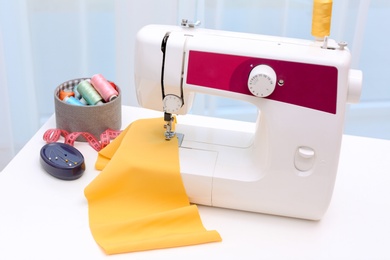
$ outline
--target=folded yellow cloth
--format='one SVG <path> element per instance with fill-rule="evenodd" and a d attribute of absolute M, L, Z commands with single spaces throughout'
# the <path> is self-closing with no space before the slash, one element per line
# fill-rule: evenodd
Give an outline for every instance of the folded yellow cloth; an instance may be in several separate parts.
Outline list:
<path fill-rule="evenodd" d="M 167 142 L 163 134 L 163 118 L 158 118 L 137 120 L 128 127 L 109 145 L 99 152 L 95 167 L 102 172 L 86 187 L 84 192 L 88 201 L 90 229 L 94 238 L 107 254 L 113 254 L 146 250 L 191 245 L 203 243 L 221 241 L 221 238 L 217 231 L 207 231 L 202 224 L 196 205 L 190 205 L 180 174 L 178 144 L 177 137 Z"/>

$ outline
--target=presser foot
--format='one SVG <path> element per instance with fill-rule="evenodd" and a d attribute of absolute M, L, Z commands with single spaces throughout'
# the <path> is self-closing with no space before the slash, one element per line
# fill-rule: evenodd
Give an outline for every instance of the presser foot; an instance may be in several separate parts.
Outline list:
<path fill-rule="evenodd" d="M 165 139 L 168 141 L 172 139 L 176 134 L 174 131 L 170 131 L 166 130 L 164 134 L 165 135 Z"/>
<path fill-rule="evenodd" d="M 184 134 L 178 133 L 177 133 L 174 131 L 176 122 L 176 117 L 169 113 L 164 113 L 164 117 L 165 125 L 164 124 L 165 131 L 164 135 L 166 140 L 168 141 L 172 139 L 172 138 L 176 136 L 178 139 L 178 143 L 180 147 L 184 138 Z"/>
<path fill-rule="evenodd" d="M 181 147 L 184 137 L 184 134 L 180 133 L 172 132 L 173 131 L 169 132 L 165 132 L 165 139 L 168 141 L 172 139 L 172 138 L 176 136 L 178 139 L 178 146 Z"/>
<path fill-rule="evenodd" d="M 164 124 L 165 131 L 164 136 L 165 134 L 165 139 L 168 140 L 172 139 L 175 135 L 176 134 L 174 130 L 175 122 L 175 117 L 170 113 L 166 113 L 165 111 L 164 116 L 165 126 Z"/>

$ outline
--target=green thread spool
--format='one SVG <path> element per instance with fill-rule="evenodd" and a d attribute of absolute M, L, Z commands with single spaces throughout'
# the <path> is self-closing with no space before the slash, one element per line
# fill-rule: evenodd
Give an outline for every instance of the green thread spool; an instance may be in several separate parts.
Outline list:
<path fill-rule="evenodd" d="M 77 86 L 77 90 L 86 101 L 89 105 L 99 105 L 103 104 L 102 99 L 102 98 L 98 92 L 95 89 L 87 80 L 82 80 Z"/>

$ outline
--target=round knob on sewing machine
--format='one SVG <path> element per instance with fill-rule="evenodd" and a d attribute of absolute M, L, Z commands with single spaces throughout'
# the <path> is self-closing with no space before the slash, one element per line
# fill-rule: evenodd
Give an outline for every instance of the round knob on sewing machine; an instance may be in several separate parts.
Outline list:
<path fill-rule="evenodd" d="M 176 114 L 180 109 L 183 105 L 183 100 L 179 96 L 171 94 L 169 94 L 165 96 L 163 100 L 163 106 L 164 112 L 172 114 Z"/>
<path fill-rule="evenodd" d="M 248 88 L 250 92 L 254 95 L 258 97 L 266 97 L 270 95 L 274 91 L 276 83 L 277 77 L 275 72 L 270 66 L 266 65 L 258 65 L 251 70 L 248 80 Z"/>

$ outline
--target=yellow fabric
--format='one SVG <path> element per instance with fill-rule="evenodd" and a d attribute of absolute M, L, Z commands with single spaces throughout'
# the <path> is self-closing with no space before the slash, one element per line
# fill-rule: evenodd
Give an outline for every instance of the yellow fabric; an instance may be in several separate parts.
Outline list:
<path fill-rule="evenodd" d="M 180 173 L 179 163 L 178 142 L 176 137 L 166 142 L 163 132 L 163 118 L 145 119 L 136 121 L 128 127 L 109 145 L 99 152 L 95 167 L 102 171 L 84 190 L 89 206 L 89 221 L 91 231 L 96 241 L 107 254 L 113 254 L 154 249 L 198 244 L 203 243 L 221 241 L 220 235 L 215 231 L 207 231 L 203 226 L 196 206 L 190 204 L 183 185 Z"/>

